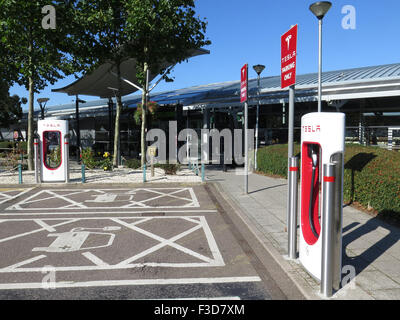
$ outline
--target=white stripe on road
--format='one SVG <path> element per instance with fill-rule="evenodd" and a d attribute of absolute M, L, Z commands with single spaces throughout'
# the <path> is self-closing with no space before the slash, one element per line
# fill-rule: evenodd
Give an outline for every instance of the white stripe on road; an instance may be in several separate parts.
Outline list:
<path fill-rule="evenodd" d="M 51 283 L 16 283 L 0 284 L 0 290 L 25 289 L 37 289 L 44 288 L 44 284 L 53 288 L 68 288 L 91 287 L 126 286 L 153 285 L 163 285 L 186 284 L 206 284 L 229 283 L 252 282 L 259 282 L 262 280 L 257 276 L 249 276 L 247 277 L 233 277 L 211 278 L 195 278 L 161 279 L 149 279 L 127 280 L 109 280 L 99 281 L 77 282 L 57 282 L 53 284 Z"/>
<path fill-rule="evenodd" d="M 11 270 L 14 269 L 19 268 L 21 266 L 32 263 L 33 262 L 40 260 L 47 257 L 45 256 L 47 255 L 41 255 L 34 257 L 23 261 L 16 264 L 12 265 L 6 268 Z"/>
<path fill-rule="evenodd" d="M 42 220 L 38 219 L 35 219 L 34 222 L 38 224 L 38 225 L 42 227 L 46 230 L 50 232 L 56 232 L 56 229 L 53 227 L 47 224 Z"/>
<path fill-rule="evenodd" d="M 30 212 L 28 213 L 0 212 L 0 215 L 25 216 L 28 214 L 36 216 L 39 215 L 79 215 L 86 214 L 84 215 L 101 214 L 113 214 L 113 211 L 93 211 L 66 212 L 59 209 L 49 208 L 47 212 Z M 141 214 L 152 213 L 150 214 L 159 213 L 167 213 L 165 214 L 174 213 L 191 213 L 195 214 L 199 213 L 203 214 L 204 213 L 217 213 L 217 210 L 203 210 L 199 209 L 187 210 L 152 210 L 150 209 L 145 211 L 143 210 L 136 210 L 130 209 L 112 208 L 110 209 L 115 209 L 114 211 L 118 210 L 118 214 Z M 95 209 L 97 208 L 88 208 L 88 210 Z M 49 211 L 51 210 L 58 210 L 56 211 Z M 30 211 L 31 209 L 25 209 Z M 37 209 L 32 209 L 33 211 Z M 39 210 L 44 210 L 43 208 Z"/>
<path fill-rule="evenodd" d="M 95 255 L 90 252 L 85 252 L 81 254 L 96 265 L 102 267 L 109 266 L 109 264 L 108 264 L 101 259 L 99 258 Z"/>

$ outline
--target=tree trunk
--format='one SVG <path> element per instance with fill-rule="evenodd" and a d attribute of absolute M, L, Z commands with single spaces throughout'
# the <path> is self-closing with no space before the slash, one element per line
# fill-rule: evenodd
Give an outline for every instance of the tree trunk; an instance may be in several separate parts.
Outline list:
<path fill-rule="evenodd" d="M 120 138 L 120 116 L 122 108 L 121 91 L 121 83 L 120 68 L 120 64 L 118 61 L 117 66 L 118 87 L 118 91 L 116 96 L 117 102 L 116 115 L 115 120 L 114 141 L 113 161 L 113 165 L 114 167 L 118 167 L 119 163 L 118 162 L 120 151 L 120 147 L 119 149 L 120 144 L 118 143 Z"/>
<path fill-rule="evenodd" d="M 28 164 L 28 170 L 34 170 L 33 147 L 33 137 L 34 129 L 33 131 L 34 119 L 34 85 L 32 76 L 30 77 L 29 78 L 29 101 L 28 120 L 27 141 Z"/>
<path fill-rule="evenodd" d="M 141 163 L 142 167 L 145 164 L 146 160 L 146 128 L 147 122 L 146 124 L 147 108 L 147 90 L 148 92 L 147 73 L 148 67 L 147 63 L 144 63 L 144 73 L 146 78 L 145 83 L 142 94 L 142 113 L 141 134 Z"/>

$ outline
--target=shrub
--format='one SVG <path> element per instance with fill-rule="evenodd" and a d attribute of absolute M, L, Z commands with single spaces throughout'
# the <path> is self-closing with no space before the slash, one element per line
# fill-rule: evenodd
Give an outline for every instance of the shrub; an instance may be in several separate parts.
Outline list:
<path fill-rule="evenodd" d="M 277 144 L 266 147 L 259 148 L 257 154 L 257 165 L 258 171 L 273 175 L 277 175 L 281 177 L 287 178 L 287 166 L 288 144 Z M 298 143 L 294 147 L 294 151 L 295 155 L 298 154 L 300 149 Z"/>
<path fill-rule="evenodd" d="M 95 169 L 98 164 L 94 157 L 94 151 L 90 148 L 84 148 L 81 154 L 82 163 L 89 169 Z"/>
<path fill-rule="evenodd" d="M 158 106 L 157 102 L 151 101 L 150 100 L 147 104 L 148 110 L 147 108 L 148 114 L 151 118 L 151 119 L 156 120 L 157 116 L 156 116 L 158 108 Z M 138 102 L 137 107 L 134 113 L 134 120 L 137 125 L 141 125 L 140 124 L 142 120 L 142 104 Z"/>
<path fill-rule="evenodd" d="M 156 163 L 158 164 L 154 164 L 154 167 L 160 168 L 164 170 L 167 175 L 176 175 L 176 172 L 180 169 L 180 165 L 178 164 L 174 164 L 164 163 L 166 164 Z"/>
<path fill-rule="evenodd" d="M 391 151 L 375 147 L 369 147 L 350 144 L 346 145 L 344 160 L 344 170 L 343 193 L 344 201 L 348 203 L 355 202 L 366 208 L 372 208 L 384 216 L 395 220 L 400 221 L 400 152 Z M 257 159 L 259 171 L 269 174 L 278 175 L 287 179 L 287 145 L 273 145 L 258 149 L 258 154 Z M 295 144 L 295 154 L 299 155 L 300 148 L 298 144 Z"/>
<path fill-rule="evenodd" d="M 344 183 L 344 200 L 347 202 L 357 202 L 366 207 L 371 207 L 379 212 L 385 212 L 386 215 L 396 214 L 400 219 L 400 153 L 379 148 L 380 147 L 367 147 L 356 145 L 346 145 L 345 160 Z"/>
<path fill-rule="evenodd" d="M 0 149 L 12 148 L 13 146 L 13 142 L 9 141 L 1 141 L 0 144 Z"/>
<path fill-rule="evenodd" d="M 112 171 L 113 169 L 112 156 L 109 152 L 105 152 L 103 155 L 103 159 L 98 162 L 98 165 L 105 171 Z"/>
<path fill-rule="evenodd" d="M 125 165 L 127 167 L 133 169 L 137 169 L 141 167 L 141 160 L 133 158 L 134 159 L 130 159 L 126 160 Z"/>

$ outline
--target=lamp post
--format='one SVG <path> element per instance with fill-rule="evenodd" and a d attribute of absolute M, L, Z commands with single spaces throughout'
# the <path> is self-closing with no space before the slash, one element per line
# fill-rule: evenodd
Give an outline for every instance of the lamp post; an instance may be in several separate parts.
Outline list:
<path fill-rule="evenodd" d="M 76 127 L 77 145 L 77 160 L 78 164 L 80 162 L 81 148 L 80 130 L 79 111 L 79 103 L 86 103 L 86 101 L 79 99 L 78 95 L 76 95 L 75 104 L 76 110 L 75 108 L 76 118 Z"/>
<path fill-rule="evenodd" d="M 256 140 L 255 145 L 255 155 L 254 160 L 255 162 L 254 167 L 255 165 L 255 170 L 257 170 L 257 161 L 258 141 L 258 137 L 259 117 L 260 97 L 260 75 L 265 68 L 265 66 L 260 64 L 256 65 L 254 65 L 253 68 L 257 74 L 257 92 L 258 100 L 256 114 L 256 129 L 255 136 Z"/>
<path fill-rule="evenodd" d="M 312 3 L 309 8 L 312 13 L 316 16 L 319 22 L 319 60 L 318 83 L 318 112 L 321 112 L 321 107 L 322 85 L 322 22 L 323 18 L 327 12 L 328 12 L 332 5 L 332 3 L 328 1 L 319 1 L 319 2 Z"/>
<path fill-rule="evenodd" d="M 49 102 L 49 98 L 38 98 L 37 101 L 39 104 L 41 112 L 41 120 L 44 120 L 44 115 L 45 107 L 48 100 Z M 44 105 L 41 104 L 44 103 Z"/>

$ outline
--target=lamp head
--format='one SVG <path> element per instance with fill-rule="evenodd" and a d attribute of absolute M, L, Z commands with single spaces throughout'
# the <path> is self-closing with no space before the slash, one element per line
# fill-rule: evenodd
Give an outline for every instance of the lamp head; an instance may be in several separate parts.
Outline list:
<path fill-rule="evenodd" d="M 327 12 L 328 12 L 332 5 L 332 3 L 328 1 L 319 1 L 310 5 L 309 9 L 319 20 L 323 19 L 323 18 Z"/>
<path fill-rule="evenodd" d="M 50 100 L 48 99 L 50 98 L 38 98 L 37 101 L 39 104 L 44 103 Z"/>
<path fill-rule="evenodd" d="M 260 75 L 265 68 L 265 66 L 263 65 L 257 64 L 259 65 L 254 65 L 253 68 L 258 75 Z"/>

